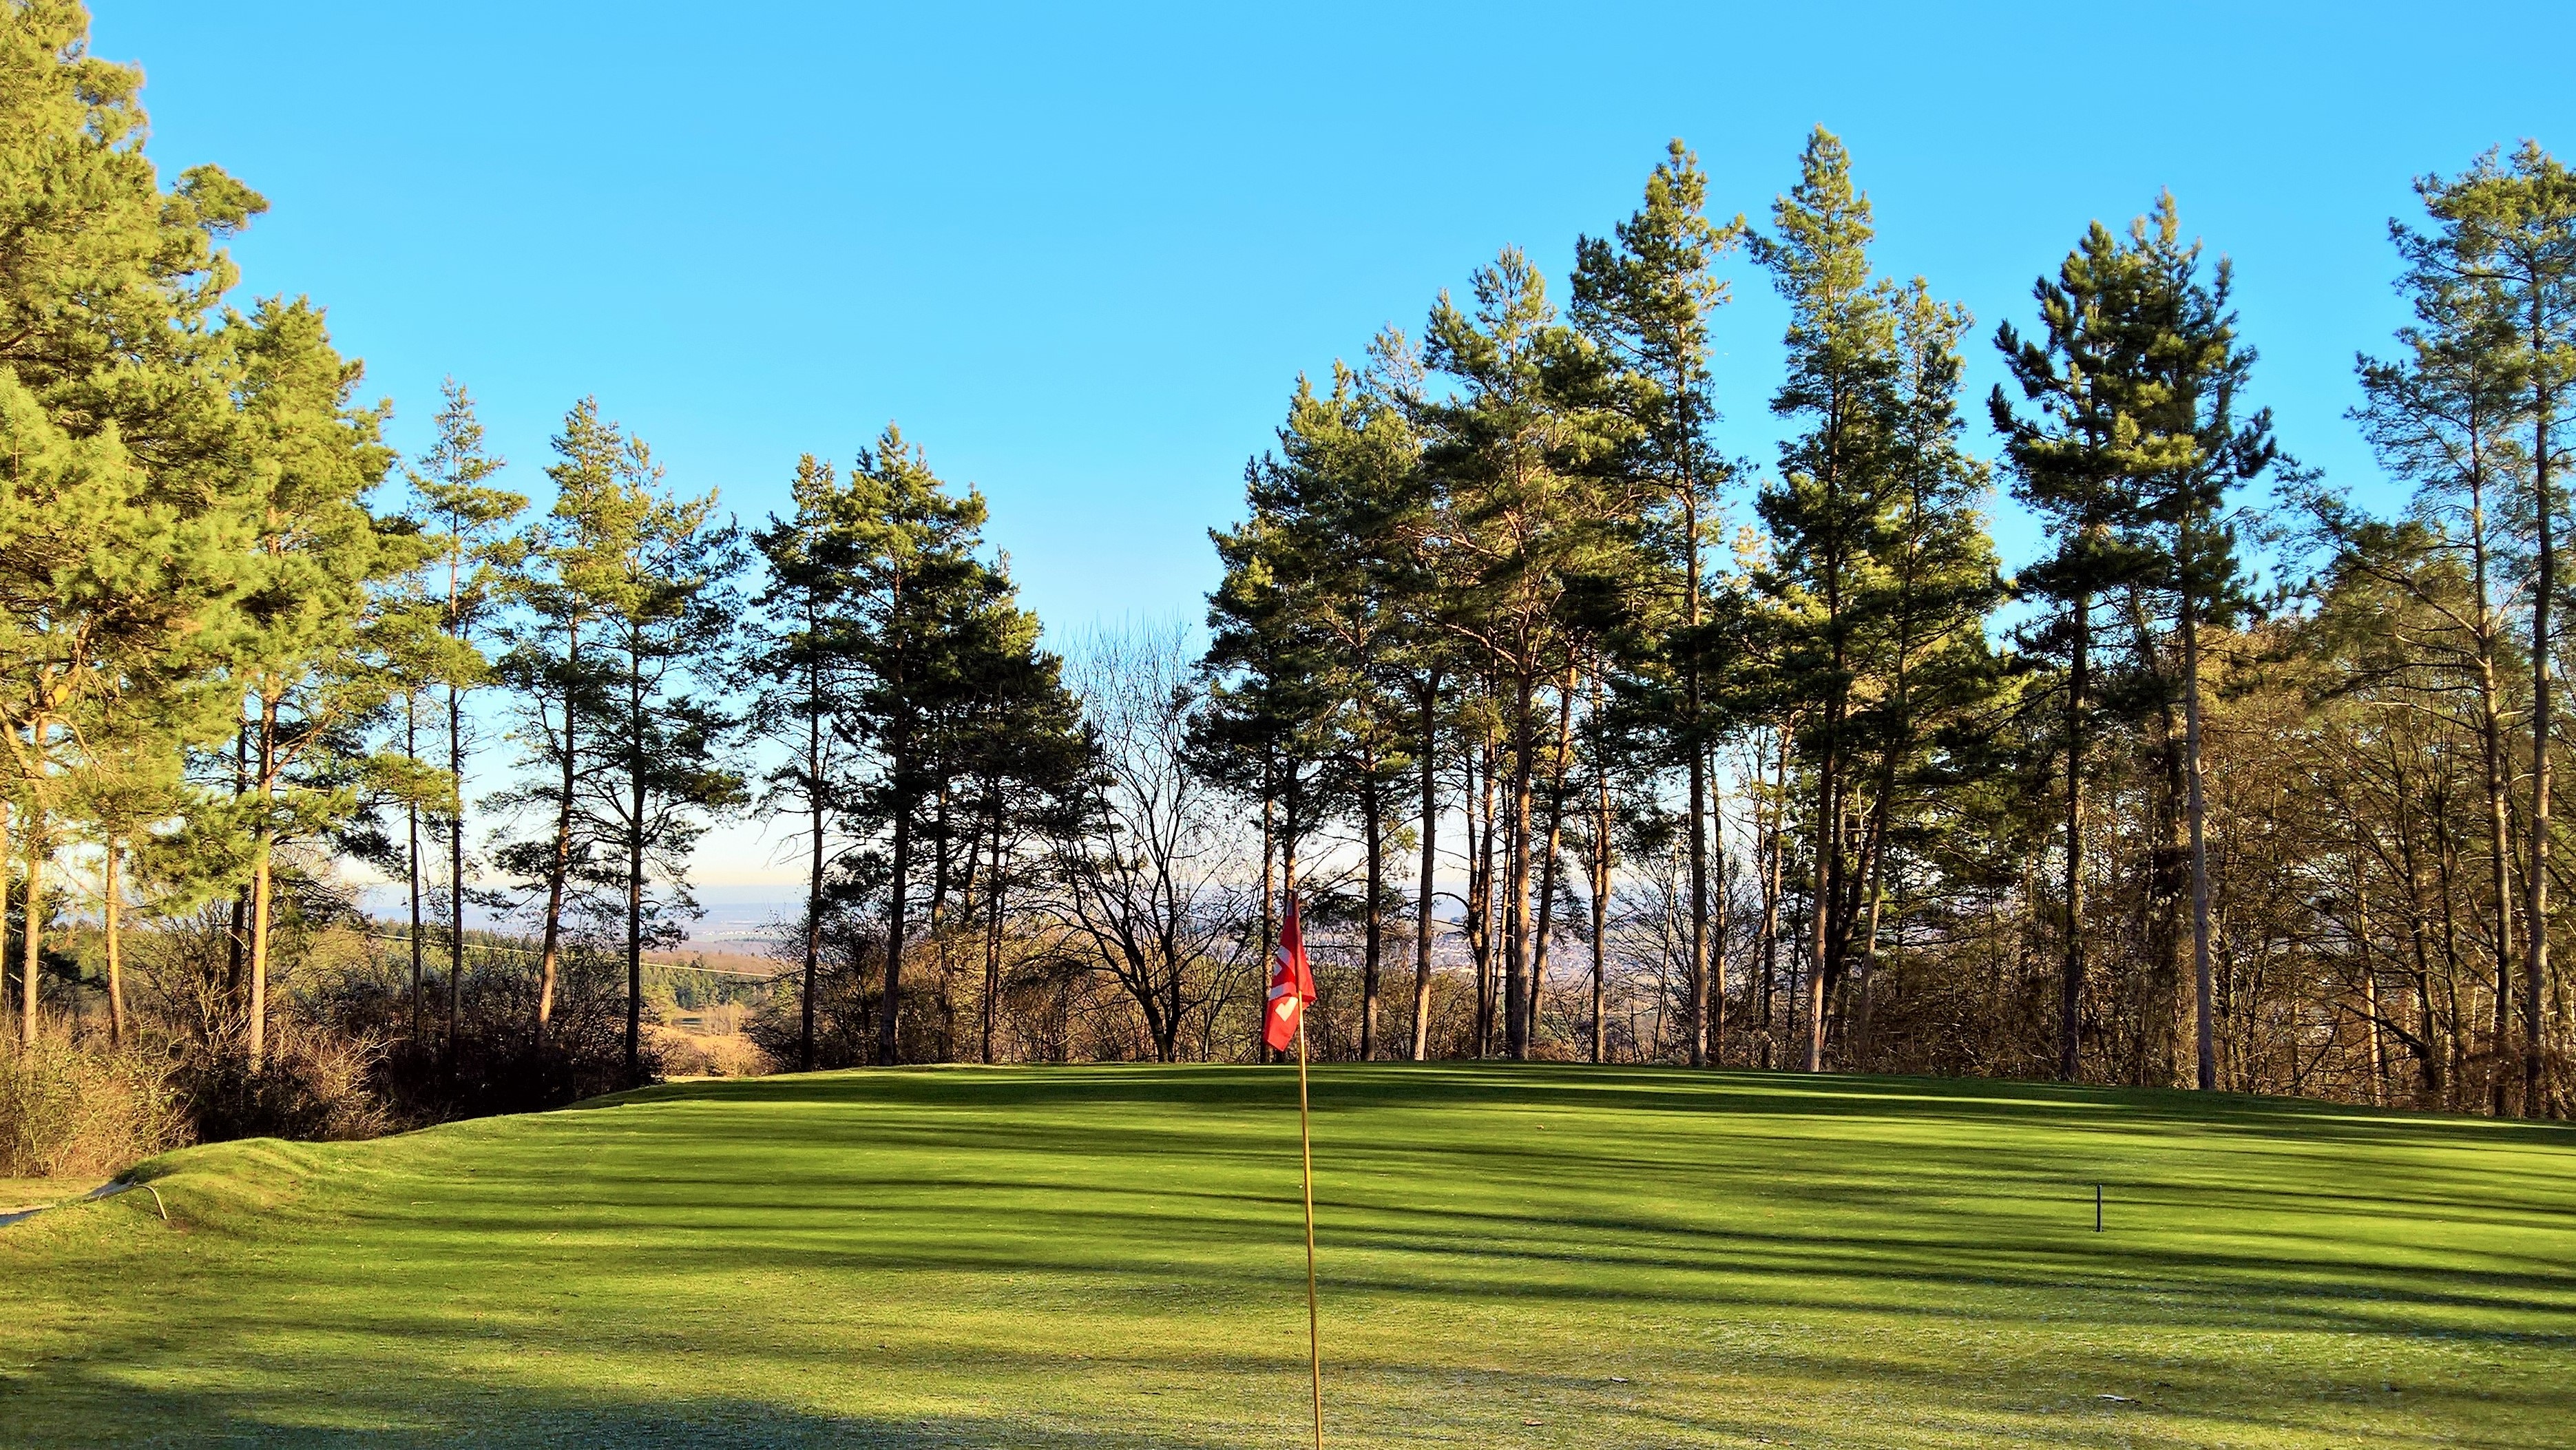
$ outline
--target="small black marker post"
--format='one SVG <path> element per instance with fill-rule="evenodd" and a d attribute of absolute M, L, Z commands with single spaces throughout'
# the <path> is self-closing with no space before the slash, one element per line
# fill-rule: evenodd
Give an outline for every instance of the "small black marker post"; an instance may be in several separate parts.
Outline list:
<path fill-rule="evenodd" d="M 2096 1217 L 2095 1232 L 2103 1232 L 2103 1189 L 2101 1184 L 2096 1183 Z"/>

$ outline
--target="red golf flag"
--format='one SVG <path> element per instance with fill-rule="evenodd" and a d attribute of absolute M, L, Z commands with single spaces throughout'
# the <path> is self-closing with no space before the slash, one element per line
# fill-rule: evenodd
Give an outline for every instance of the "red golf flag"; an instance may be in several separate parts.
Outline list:
<path fill-rule="evenodd" d="M 1276 965 L 1269 989 L 1265 1025 L 1265 1041 L 1272 1050 L 1285 1051 L 1296 1039 L 1304 1005 L 1315 1000 L 1315 989 L 1303 944 L 1296 898 L 1290 894 L 1276 952 Z"/>

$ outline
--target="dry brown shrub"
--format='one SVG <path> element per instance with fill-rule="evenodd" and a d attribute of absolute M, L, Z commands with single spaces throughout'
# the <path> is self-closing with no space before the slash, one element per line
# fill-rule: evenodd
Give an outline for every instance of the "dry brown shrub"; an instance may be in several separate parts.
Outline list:
<path fill-rule="evenodd" d="M 731 1077 L 763 1075 L 776 1070 L 768 1054 L 757 1044 L 745 1036 L 698 1033 L 670 1027 L 652 1026 L 645 1031 L 667 1077 L 709 1076 Z"/>
<path fill-rule="evenodd" d="M 59 1040 L 41 1039 L 33 1045 L 0 1048 L 0 1177 L 105 1176 L 190 1140 L 184 1105 L 170 1080 L 168 1062 L 135 1050 L 77 1047 Z"/>

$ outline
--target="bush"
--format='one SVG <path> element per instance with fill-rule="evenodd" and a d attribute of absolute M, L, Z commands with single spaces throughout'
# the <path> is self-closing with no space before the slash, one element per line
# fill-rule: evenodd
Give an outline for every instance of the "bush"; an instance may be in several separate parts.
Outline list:
<path fill-rule="evenodd" d="M 0 1176 L 107 1175 L 190 1140 L 189 1122 L 166 1062 L 137 1049 L 80 1048 L 59 1041 L 39 1040 L 35 1045 L 0 1048 Z"/>
<path fill-rule="evenodd" d="M 192 1055 L 174 1074 L 199 1138 L 209 1142 L 251 1137 L 272 1137 L 308 1141 L 347 1141 L 377 1136 L 397 1126 L 370 1087 L 370 1074 L 378 1055 L 371 1044 L 282 1023 L 274 1024 L 264 1069 L 253 1074 L 238 1050 Z"/>
<path fill-rule="evenodd" d="M 645 1029 L 663 1074 L 672 1077 L 737 1077 L 762 1075 L 776 1070 L 768 1053 L 746 1037 L 729 1034 L 701 1034 L 658 1026 Z"/>
<path fill-rule="evenodd" d="M 319 1019 L 344 1036 L 371 1036 L 390 1045 L 374 1062 L 369 1081 L 377 1095 L 406 1127 L 461 1117 L 543 1110 L 655 1080 L 662 1072 L 649 1033 L 642 1044 L 640 1077 L 630 1077 L 624 1063 L 623 968 L 600 952 L 578 949 L 567 953 L 550 1026 L 542 1039 L 534 1028 L 537 980 L 521 955 L 470 963 L 462 992 L 453 1054 L 446 1035 L 443 988 L 434 990 L 421 1037 L 412 1037 L 401 985 L 389 975 L 373 997 L 345 982 L 311 1003 Z"/>
<path fill-rule="evenodd" d="M 550 1108 L 638 1084 L 625 1068 L 622 966 L 588 943 L 574 942 L 566 955 L 551 1028 L 541 1041 L 534 1028 L 536 981 L 529 943 L 471 937 L 453 1040 L 448 1028 L 444 946 L 428 955 L 422 1002 L 411 999 L 406 949 L 375 946 L 358 927 L 342 921 L 296 932 L 271 981 L 268 1064 L 254 1077 L 241 1054 L 244 1020 L 224 913 L 212 908 L 139 937 L 133 954 L 150 989 L 145 997 L 184 1043 L 183 1088 L 204 1140 L 264 1135 L 298 1139 L 349 1139 L 479 1115 Z M 647 1082 L 659 1072 L 648 1045 L 640 1076 Z"/>
<path fill-rule="evenodd" d="M 875 1021 L 882 996 L 882 932 L 871 923 L 846 917 L 834 919 L 825 931 L 815 993 L 815 1035 L 813 1068 L 835 1070 L 873 1061 Z M 741 1030 L 774 1063 L 791 1070 L 800 1065 L 802 1038 L 802 979 L 797 946 L 791 942 L 779 950 L 789 963 L 761 1004 L 750 1015 Z"/>

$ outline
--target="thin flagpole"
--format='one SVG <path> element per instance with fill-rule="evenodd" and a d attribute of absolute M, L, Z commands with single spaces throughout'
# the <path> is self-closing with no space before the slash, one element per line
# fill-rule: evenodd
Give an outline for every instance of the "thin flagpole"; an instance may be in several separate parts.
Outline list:
<path fill-rule="evenodd" d="M 1316 1450 L 1323 1448 L 1323 1427 L 1320 1372 L 1320 1348 L 1317 1306 L 1311 1141 L 1307 1087 L 1307 1046 L 1301 1009 L 1297 1029 L 1299 1072 L 1301 1147 L 1304 1194 L 1314 1437 Z"/>

